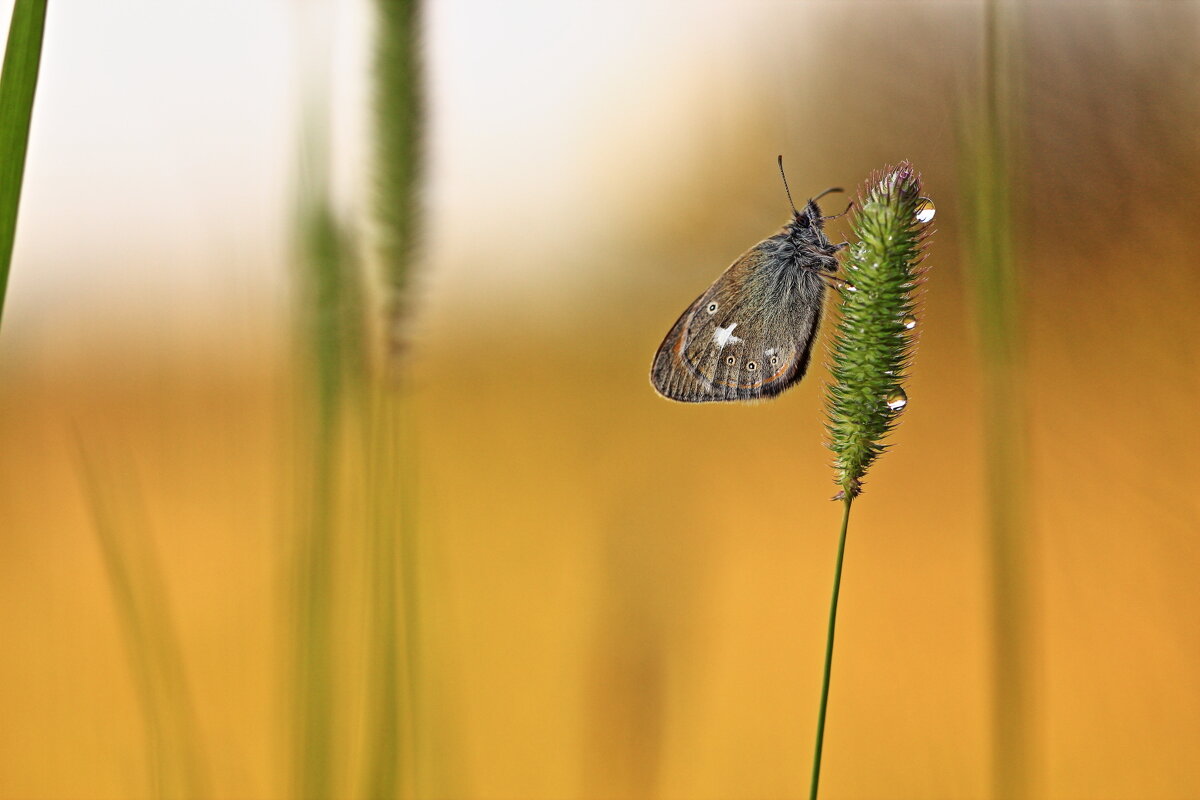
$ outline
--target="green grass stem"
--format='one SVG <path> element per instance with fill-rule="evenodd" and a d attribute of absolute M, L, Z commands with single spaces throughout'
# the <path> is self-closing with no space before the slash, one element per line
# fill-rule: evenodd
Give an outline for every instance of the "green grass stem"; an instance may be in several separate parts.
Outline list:
<path fill-rule="evenodd" d="M 79 470 L 119 622 L 123 631 L 145 729 L 151 796 L 171 800 L 203 800 L 211 796 L 201 746 L 201 739 L 186 676 L 182 650 L 170 608 L 166 580 L 153 545 L 151 532 L 131 477 L 120 483 L 113 470 L 99 468 L 81 445 L 79 449 Z"/>
<path fill-rule="evenodd" d="M 420 699 L 422 695 L 420 664 L 419 552 L 415 508 L 415 451 L 411 388 L 407 374 L 407 325 L 411 311 L 412 270 L 420 225 L 418 189 L 422 171 L 421 144 L 424 127 L 424 107 L 420 45 L 422 10 L 421 0 L 377 0 L 374 69 L 373 251 L 382 273 L 386 301 L 383 381 L 373 389 L 374 400 L 365 424 L 371 534 L 366 578 L 370 587 L 367 693 L 372 707 L 366 723 L 363 784 L 368 798 L 393 798 L 422 793 Z"/>
<path fill-rule="evenodd" d="M 293 760 L 295 792 L 305 800 L 320 800 L 336 796 L 339 715 L 336 626 L 339 553 L 335 533 L 339 510 L 337 457 L 342 446 L 348 392 L 360 384 L 365 371 L 363 292 L 356 259 L 330 201 L 329 160 L 326 131 L 328 116 L 317 101 L 306 112 L 301 144 L 300 197 L 297 219 L 297 257 L 302 306 L 300 310 L 305 381 L 301 390 L 303 434 L 308 440 L 300 465 L 301 470 L 294 587 L 295 731 Z"/>
<path fill-rule="evenodd" d="M 416 720 L 420 697 L 419 686 L 420 618 L 415 527 L 415 491 L 412 456 L 411 398 L 406 388 L 394 385 L 377 387 L 366 426 L 364 446 L 368 461 L 368 505 L 370 539 L 367 548 L 366 578 L 369 586 L 367 695 L 370 705 L 365 737 L 366 745 L 363 781 L 367 798 L 412 796 L 419 788 Z"/>
<path fill-rule="evenodd" d="M 47 0 L 15 0 L 0 80 L 0 317 L 2 317 L 13 253 L 20 200 L 41 56 L 47 6 Z"/>
<path fill-rule="evenodd" d="M 374 120 L 374 162 L 376 239 L 387 294 L 387 356 L 392 361 L 404 354 L 409 312 L 412 264 L 420 223 L 418 190 L 423 169 L 421 146 L 424 130 L 424 103 L 420 47 L 422 0 L 376 0 Z"/>
<path fill-rule="evenodd" d="M 1024 394 L 1024 344 L 1012 201 L 1017 171 L 1015 164 L 1015 117 L 1019 113 L 1013 3 L 990 0 L 984 5 L 982 91 L 965 103 L 970 118 L 962 134 L 964 212 L 970 268 L 968 275 L 982 370 L 982 403 L 987 537 L 991 603 L 992 796 L 998 800 L 1021 800 L 1033 795 L 1037 781 L 1040 738 L 1037 716 L 1036 660 L 1039 649 L 1034 615 L 1036 586 L 1033 577 L 1037 561 L 1030 517 L 1027 444 L 1028 426 Z"/>
<path fill-rule="evenodd" d="M 820 703 L 819 708 L 810 792 L 810 800 L 817 800 L 823 750 L 826 716 L 831 675 L 837 613 L 848 525 L 853 496 L 848 494 L 843 497 L 843 514 L 836 559 L 832 596 L 830 607 Z"/>

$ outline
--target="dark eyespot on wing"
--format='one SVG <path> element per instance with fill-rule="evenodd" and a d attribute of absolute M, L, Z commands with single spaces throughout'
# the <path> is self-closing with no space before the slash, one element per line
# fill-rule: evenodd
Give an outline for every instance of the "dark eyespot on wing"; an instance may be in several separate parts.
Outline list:
<path fill-rule="evenodd" d="M 775 354 L 771 356 L 762 355 L 747 359 L 741 369 L 742 374 L 735 379 L 725 378 L 714 382 L 720 386 L 749 390 L 770 385 L 787 378 L 794 370 L 800 352 L 794 343 L 776 348 L 772 348 Z M 733 366 L 737 363 L 736 357 L 730 354 L 725 360 L 726 365 Z"/>
<path fill-rule="evenodd" d="M 805 375 L 810 363 L 817 325 L 816 320 L 807 331 L 800 331 L 800 338 L 771 347 L 748 349 L 742 359 L 732 353 L 726 355 L 723 362 L 725 368 L 721 374 L 712 376 L 709 380 L 715 393 L 734 400 L 752 400 L 776 395 L 793 385 Z M 689 366 L 698 371 L 698 365 L 689 362 Z"/>

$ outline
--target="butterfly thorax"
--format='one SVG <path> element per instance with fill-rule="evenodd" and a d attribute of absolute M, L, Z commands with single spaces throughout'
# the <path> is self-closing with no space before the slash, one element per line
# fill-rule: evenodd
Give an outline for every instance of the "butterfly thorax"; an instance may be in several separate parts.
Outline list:
<path fill-rule="evenodd" d="M 801 277 L 801 273 L 816 273 L 837 271 L 837 261 L 834 255 L 838 248 L 830 243 L 824 233 L 819 210 L 806 209 L 798 213 L 775 235 L 761 242 L 758 247 L 763 257 L 759 263 L 768 269 L 760 276 L 773 283 L 781 285 L 791 284 Z"/>
<path fill-rule="evenodd" d="M 794 212 L 793 217 L 784 227 L 777 238 L 781 238 L 784 248 L 794 251 L 797 257 L 804 259 L 814 258 L 824 261 L 824 257 L 836 252 L 836 247 L 832 246 L 823 231 L 823 219 L 819 208 L 814 201 L 809 201 L 803 211 Z"/>

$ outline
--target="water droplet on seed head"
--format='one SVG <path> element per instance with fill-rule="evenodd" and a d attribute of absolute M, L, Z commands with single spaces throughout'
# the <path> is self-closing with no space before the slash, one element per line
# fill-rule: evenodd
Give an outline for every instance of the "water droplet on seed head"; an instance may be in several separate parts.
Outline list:
<path fill-rule="evenodd" d="M 890 393 L 887 397 L 886 402 L 887 407 L 892 411 L 900 411 L 907 405 L 908 399 L 906 393 L 901 389 L 897 388 Z"/>
<path fill-rule="evenodd" d="M 921 223 L 927 223 L 933 220 L 936 213 L 936 209 L 934 203 L 928 198 L 923 197 L 919 199 L 915 208 L 915 216 L 917 221 Z"/>

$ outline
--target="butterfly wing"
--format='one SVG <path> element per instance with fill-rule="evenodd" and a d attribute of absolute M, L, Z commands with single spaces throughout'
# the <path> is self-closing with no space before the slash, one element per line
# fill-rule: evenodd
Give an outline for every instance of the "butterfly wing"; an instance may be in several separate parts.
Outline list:
<path fill-rule="evenodd" d="M 743 255 L 679 317 L 657 352 L 651 370 L 651 382 L 662 397 L 683 402 L 704 402 L 753 400 L 778 394 L 798 381 L 806 373 L 820 320 L 825 287 L 817 275 L 807 270 L 787 270 L 771 260 L 774 256 L 760 244 Z"/>

